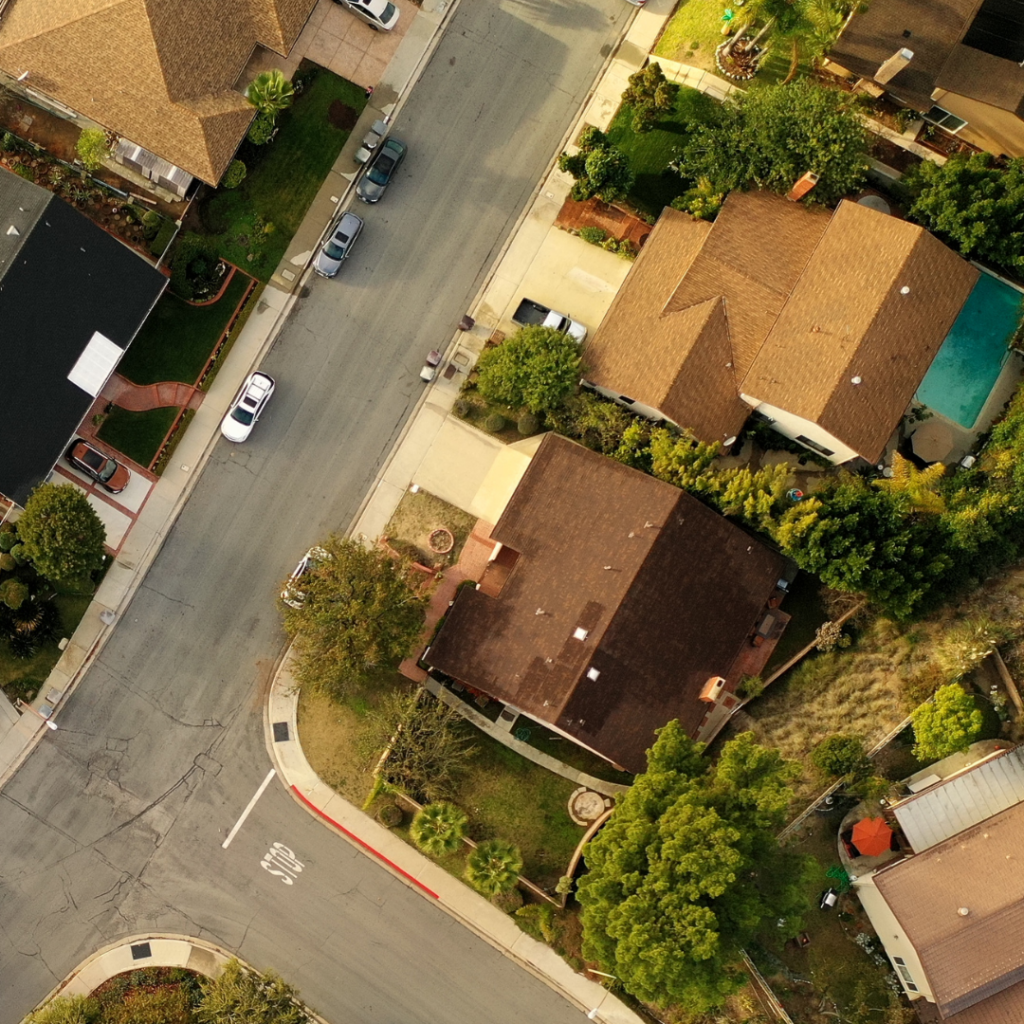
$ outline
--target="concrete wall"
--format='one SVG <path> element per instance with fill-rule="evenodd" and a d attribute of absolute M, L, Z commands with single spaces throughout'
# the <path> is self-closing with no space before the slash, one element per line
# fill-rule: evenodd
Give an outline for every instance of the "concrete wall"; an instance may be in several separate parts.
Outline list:
<path fill-rule="evenodd" d="M 1018 156 L 1024 155 L 1024 121 L 1012 112 L 1000 109 L 989 104 L 937 88 L 931 96 L 936 104 L 969 123 L 956 134 L 962 139 L 997 155 Z"/>

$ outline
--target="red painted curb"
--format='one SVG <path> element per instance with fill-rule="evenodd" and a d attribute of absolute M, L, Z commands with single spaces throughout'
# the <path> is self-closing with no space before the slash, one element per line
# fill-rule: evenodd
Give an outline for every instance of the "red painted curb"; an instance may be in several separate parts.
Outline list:
<path fill-rule="evenodd" d="M 296 785 L 292 785 L 291 788 L 301 801 L 318 815 L 343 833 L 349 838 L 363 847 L 391 868 L 435 899 L 439 899 L 439 895 L 427 887 L 422 883 L 353 833 L 328 816 L 303 795 Z"/>

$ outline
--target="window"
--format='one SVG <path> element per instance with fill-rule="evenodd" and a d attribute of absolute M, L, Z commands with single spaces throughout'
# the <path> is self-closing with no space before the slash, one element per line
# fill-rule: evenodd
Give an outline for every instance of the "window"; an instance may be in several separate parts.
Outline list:
<path fill-rule="evenodd" d="M 834 452 L 813 440 L 803 435 L 798 435 L 795 440 L 826 457 L 832 456 Z"/>
<path fill-rule="evenodd" d="M 933 106 L 923 116 L 926 121 L 954 134 L 958 132 L 967 125 L 967 121 L 938 106 Z"/>
<path fill-rule="evenodd" d="M 904 959 L 900 957 L 893 957 L 893 960 L 904 983 L 908 990 L 915 993 L 919 991 L 907 966 Z"/>
<path fill-rule="evenodd" d="M 619 401 L 624 404 L 629 405 L 635 404 L 635 400 L 631 398 L 624 395 L 619 395 Z"/>

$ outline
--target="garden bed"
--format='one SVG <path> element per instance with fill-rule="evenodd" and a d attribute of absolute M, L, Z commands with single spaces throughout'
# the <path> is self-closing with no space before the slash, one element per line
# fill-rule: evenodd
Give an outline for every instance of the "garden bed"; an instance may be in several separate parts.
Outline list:
<path fill-rule="evenodd" d="M 429 568 L 439 569 L 457 563 L 463 547 L 477 521 L 475 517 L 427 492 L 421 491 L 416 493 L 406 492 L 384 530 L 389 547 Z M 431 535 L 437 530 L 447 530 L 451 535 L 451 547 L 446 551 L 433 549 L 446 547 L 448 543 L 439 543 L 436 537 L 431 545 Z"/>
<path fill-rule="evenodd" d="M 118 373 L 135 384 L 146 385 L 167 381 L 195 384 L 254 279 L 236 269 L 220 298 L 210 304 L 194 305 L 168 292 L 161 297 L 118 366 Z"/>
<path fill-rule="evenodd" d="M 576 784 L 551 773 L 474 729 L 475 760 L 452 799 L 470 818 L 469 836 L 475 841 L 498 837 L 510 840 L 520 847 L 524 861 L 523 875 L 542 887 L 552 891 L 584 832 L 568 815 L 568 800 Z M 409 685 L 396 672 L 383 672 L 341 703 L 301 692 L 298 713 L 299 732 L 304 752 L 319 777 L 346 799 L 360 807 L 372 791 L 374 752 L 367 747 L 368 711 L 376 706 L 385 690 Z M 461 878 L 464 854 L 440 860 L 441 865 Z M 407 838 L 404 827 L 399 833 Z"/>
<path fill-rule="evenodd" d="M 331 116 L 332 105 L 346 107 L 358 117 L 368 100 L 363 88 L 304 61 L 295 79 L 307 83 L 290 108 L 278 116 L 278 134 L 272 143 L 258 147 L 246 140 L 238 154 L 249 170 L 247 176 L 237 189 L 206 190 L 197 205 L 201 231 L 216 240 L 221 256 L 266 282 L 273 272 L 352 130 L 337 126 L 340 118 Z"/>

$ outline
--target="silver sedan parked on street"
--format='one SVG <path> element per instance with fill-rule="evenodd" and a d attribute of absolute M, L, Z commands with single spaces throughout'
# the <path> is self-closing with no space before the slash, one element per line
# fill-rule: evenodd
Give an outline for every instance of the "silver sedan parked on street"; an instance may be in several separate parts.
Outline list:
<path fill-rule="evenodd" d="M 349 255 L 363 228 L 363 220 L 351 212 L 346 212 L 322 247 L 313 265 L 314 272 L 320 276 L 330 278 L 336 275 Z"/>

